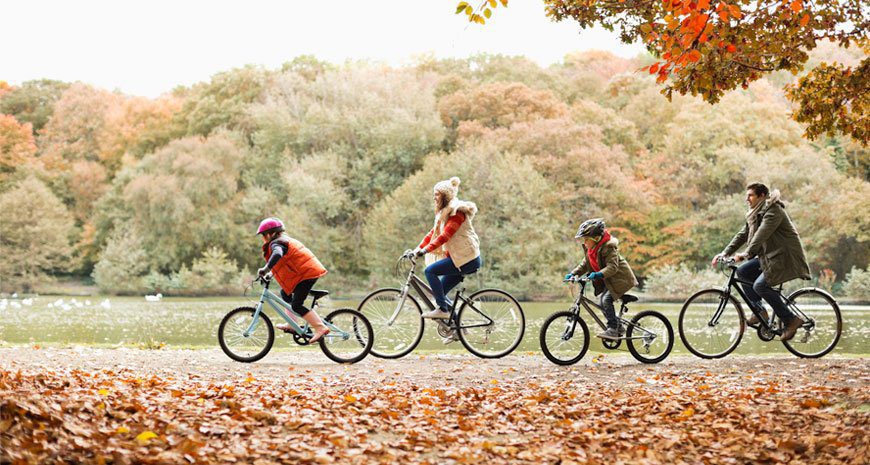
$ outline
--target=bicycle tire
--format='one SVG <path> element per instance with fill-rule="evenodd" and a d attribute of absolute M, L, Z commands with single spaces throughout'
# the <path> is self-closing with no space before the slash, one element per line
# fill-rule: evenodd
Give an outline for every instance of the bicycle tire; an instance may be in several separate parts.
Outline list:
<path fill-rule="evenodd" d="M 329 358 L 337 363 L 348 364 L 357 363 L 366 357 L 371 351 L 374 340 L 373 330 L 370 323 L 366 317 L 356 310 L 349 308 L 339 308 L 329 313 L 324 319 L 333 324 L 336 319 L 341 315 L 351 315 L 353 318 L 353 329 L 347 328 L 340 328 L 352 335 L 349 339 L 357 343 L 362 343 L 362 349 L 360 353 L 355 355 L 349 356 L 340 355 L 332 346 L 335 339 L 327 335 L 321 338 L 318 342 L 323 353 Z M 365 341 L 360 341 L 361 333 L 364 333 Z"/>
<path fill-rule="evenodd" d="M 481 358 L 493 359 L 504 357 L 516 349 L 522 340 L 525 330 L 525 317 L 519 302 L 508 293 L 502 290 L 496 289 L 484 289 L 476 292 L 469 296 L 462 304 L 458 311 L 457 316 L 458 326 L 457 331 L 460 341 L 467 350 L 473 354 Z M 513 340 L 507 347 L 492 353 L 488 352 L 484 352 L 475 346 L 476 342 L 469 338 L 471 328 L 463 327 L 463 317 L 467 315 L 471 317 L 470 313 L 465 312 L 470 308 L 468 303 L 480 298 L 486 294 L 503 297 L 507 305 L 506 309 L 511 314 L 513 318 L 519 320 L 519 332 L 514 336 Z M 488 341 L 491 330 L 486 330 L 486 341 Z"/>
<path fill-rule="evenodd" d="M 583 358 L 589 347 L 589 330 L 584 320 L 570 311 L 561 311 L 553 314 L 548 317 L 543 324 L 539 336 L 539 340 L 542 351 L 546 358 L 555 364 L 563 366 L 572 365 L 576 363 Z M 582 346 L 577 355 L 570 358 L 561 358 L 556 356 L 555 351 L 550 348 L 547 339 L 547 331 L 552 324 L 558 324 L 558 320 L 566 318 L 566 323 L 576 322 L 574 337 L 576 337 L 578 330 L 581 332 L 583 339 Z"/>
<path fill-rule="evenodd" d="M 667 318 L 659 312 L 651 310 L 638 312 L 632 319 L 626 331 L 626 343 L 630 352 L 634 358 L 643 363 L 650 364 L 658 363 L 665 359 L 673 349 L 674 341 L 674 332 L 672 326 Z M 643 327 L 639 322 L 646 317 L 651 317 L 658 320 L 663 323 L 667 336 L 667 340 L 665 350 L 658 356 L 649 358 L 640 353 L 636 345 L 641 343 L 638 339 L 632 338 L 635 329 L 639 327 Z M 656 336 L 661 338 L 661 335 Z"/>
<path fill-rule="evenodd" d="M 810 353 L 805 352 L 801 350 L 803 344 L 798 336 L 801 332 L 797 333 L 794 338 L 788 341 L 783 341 L 784 346 L 793 354 L 802 358 L 820 358 L 833 350 L 836 346 L 842 334 L 842 318 L 839 306 L 834 298 L 828 293 L 816 288 L 803 288 L 794 292 L 788 296 L 787 300 L 790 305 L 794 304 L 797 300 L 810 295 L 815 296 L 818 301 L 825 302 L 830 305 L 835 322 L 834 329 L 834 336 L 831 342 L 821 350 Z M 805 308 L 797 307 L 806 314 L 811 311 L 809 308 Z M 808 330 L 805 337 L 809 338 Z M 817 311 L 812 310 L 813 313 Z"/>
<path fill-rule="evenodd" d="M 686 328 L 686 314 L 692 303 L 700 300 L 705 297 L 711 298 L 714 297 L 718 302 L 726 293 L 720 289 L 715 289 L 711 288 L 700 291 L 694 294 L 686 301 L 681 309 L 678 321 L 678 328 L 681 340 L 686 349 L 694 355 L 701 358 L 710 359 L 723 358 L 735 350 L 742 340 L 745 330 L 745 321 L 743 317 L 743 310 L 738 301 L 731 295 L 728 296 L 729 301 L 733 306 L 736 312 L 736 317 L 739 321 L 736 332 L 732 336 L 730 343 L 724 350 L 705 352 L 698 349 L 700 345 L 697 340 L 694 345 L 689 341 L 688 332 Z M 708 314 L 712 318 L 712 312 Z M 726 307 L 726 312 L 730 310 Z"/>
<path fill-rule="evenodd" d="M 221 348 L 225 354 L 235 361 L 246 363 L 251 363 L 262 359 L 271 349 L 274 343 L 275 333 L 272 323 L 268 317 L 261 311 L 258 317 L 262 319 L 266 329 L 267 335 L 264 347 L 259 351 L 250 356 L 246 356 L 240 355 L 231 350 L 226 340 L 228 324 L 233 324 L 235 330 L 240 330 L 247 327 L 251 323 L 237 322 L 233 321 L 233 317 L 249 313 L 252 318 L 257 309 L 252 307 L 239 307 L 232 310 L 225 315 L 219 325 L 218 332 L 218 340 Z M 241 335 L 237 337 L 245 337 Z"/>
<path fill-rule="evenodd" d="M 401 358 L 415 349 L 422 339 L 425 327 L 425 321 L 422 317 L 422 308 L 413 295 L 409 293 L 406 298 L 405 306 L 411 305 L 411 311 L 416 313 L 416 317 L 419 322 L 419 328 L 411 328 L 412 332 L 416 332 L 406 341 L 398 341 L 401 345 L 396 345 L 394 340 L 389 337 L 389 333 L 380 330 L 387 326 L 387 318 L 392 315 L 390 309 L 382 309 L 375 303 L 378 298 L 385 297 L 387 302 L 396 301 L 401 294 L 401 290 L 394 288 L 381 288 L 367 295 L 356 309 L 368 320 L 373 330 L 374 340 L 371 354 L 378 358 L 393 359 Z M 407 311 L 404 307 L 400 312 Z M 407 320 L 410 327 L 411 320 Z"/>

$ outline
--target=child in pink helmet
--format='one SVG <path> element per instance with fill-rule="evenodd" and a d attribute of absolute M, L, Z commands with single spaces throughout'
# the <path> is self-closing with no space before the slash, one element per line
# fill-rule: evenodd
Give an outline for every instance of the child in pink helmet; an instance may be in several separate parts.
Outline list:
<path fill-rule="evenodd" d="M 267 264 L 258 270 L 260 277 L 270 272 L 281 287 L 281 298 L 291 304 L 291 309 L 311 325 L 314 333 L 308 343 L 315 343 L 330 331 L 315 311 L 304 306 L 304 302 L 317 280 L 328 272 L 311 251 L 300 242 L 286 234 L 283 222 L 276 218 L 266 218 L 260 224 L 257 234 L 262 236 L 263 241 L 262 252 Z M 284 331 L 292 331 L 290 324 L 280 324 L 275 327 Z"/>

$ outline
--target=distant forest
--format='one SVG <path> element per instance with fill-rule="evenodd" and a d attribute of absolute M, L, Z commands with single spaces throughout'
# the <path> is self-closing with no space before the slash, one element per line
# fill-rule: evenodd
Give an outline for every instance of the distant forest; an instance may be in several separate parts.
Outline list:
<path fill-rule="evenodd" d="M 264 216 L 278 216 L 288 224 L 288 233 L 309 246 L 331 272 L 321 285 L 342 292 L 360 294 L 376 286 L 395 285 L 394 264 L 401 251 L 414 247 L 432 225 L 432 185 L 453 175 L 463 179 L 458 196 L 479 205 L 475 226 L 481 238 L 484 266 L 474 279 L 529 300 L 562 295 L 560 277 L 581 259 L 573 235 L 584 218 L 603 217 L 649 294 L 677 296 L 703 283 L 722 282 L 709 268 L 709 258 L 721 251 L 745 220 L 745 184 L 759 180 L 780 191 L 801 234 L 816 282 L 842 295 L 870 299 L 870 152 L 846 136 L 806 141 L 780 89 L 797 77 L 776 73 L 711 105 L 696 98 L 675 96 L 669 103 L 649 74 L 636 72 L 651 58 L 624 59 L 604 52 L 582 52 L 544 69 L 524 57 L 481 55 L 466 59 L 419 58 L 413 65 L 397 68 L 365 61 L 334 65 L 303 55 L 276 69 L 249 66 L 215 74 L 210 81 L 176 89 L 156 99 L 130 96 L 82 84 L 37 79 L 16 86 L 0 83 L 0 291 L 35 292 L 56 276 L 91 281 L 106 293 L 237 294 L 262 261 L 256 226 Z M 827 46 L 816 48 L 810 61 L 860 62 L 862 52 Z"/>

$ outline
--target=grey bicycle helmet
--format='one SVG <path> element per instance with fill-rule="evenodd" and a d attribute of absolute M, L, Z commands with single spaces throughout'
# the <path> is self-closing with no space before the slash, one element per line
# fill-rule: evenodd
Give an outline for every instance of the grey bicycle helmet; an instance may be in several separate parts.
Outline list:
<path fill-rule="evenodd" d="M 599 237 L 604 234 L 605 226 L 604 218 L 597 218 L 584 221 L 580 226 L 574 238 L 589 237 Z"/>

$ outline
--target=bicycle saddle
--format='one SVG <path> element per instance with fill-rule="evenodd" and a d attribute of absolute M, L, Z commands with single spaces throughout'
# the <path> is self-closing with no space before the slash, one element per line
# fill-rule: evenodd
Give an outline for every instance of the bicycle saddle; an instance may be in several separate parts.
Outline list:
<path fill-rule="evenodd" d="M 323 290 L 311 290 L 309 295 L 313 296 L 314 300 L 317 300 L 328 295 L 329 295 L 329 291 Z"/>
<path fill-rule="evenodd" d="M 633 295 L 628 294 L 624 294 L 621 298 L 622 302 L 626 304 L 640 300 L 639 299 L 639 298 Z"/>

